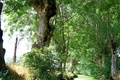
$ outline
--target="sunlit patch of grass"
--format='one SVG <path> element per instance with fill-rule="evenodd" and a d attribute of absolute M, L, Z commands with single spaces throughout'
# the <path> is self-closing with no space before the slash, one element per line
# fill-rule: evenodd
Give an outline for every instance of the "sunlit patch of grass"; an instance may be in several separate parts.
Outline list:
<path fill-rule="evenodd" d="M 21 66 L 12 64 L 13 65 L 7 65 L 9 72 L 10 70 L 10 75 L 13 79 L 18 80 L 26 80 L 27 77 L 29 73 L 29 69 L 25 68 Z"/>
<path fill-rule="evenodd" d="M 76 80 L 97 80 L 99 79 L 94 79 L 93 77 L 82 75 L 78 75 L 78 78 L 73 79 Z"/>

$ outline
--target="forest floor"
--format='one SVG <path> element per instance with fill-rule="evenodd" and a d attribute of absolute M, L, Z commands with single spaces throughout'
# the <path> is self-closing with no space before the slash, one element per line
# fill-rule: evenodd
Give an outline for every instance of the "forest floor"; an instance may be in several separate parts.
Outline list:
<path fill-rule="evenodd" d="M 23 77 L 24 79 L 27 73 L 28 75 L 30 70 L 21 66 L 15 65 L 9 65 L 9 67 L 8 67 L 11 71 L 14 78 L 18 80 L 23 80 Z M 82 75 L 78 75 L 78 78 L 73 79 L 76 80 L 99 80 L 97 79 L 92 78 L 94 77 Z"/>

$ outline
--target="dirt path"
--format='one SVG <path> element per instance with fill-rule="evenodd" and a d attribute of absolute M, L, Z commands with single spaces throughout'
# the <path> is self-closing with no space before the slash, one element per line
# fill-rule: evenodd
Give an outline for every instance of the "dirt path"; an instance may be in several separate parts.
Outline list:
<path fill-rule="evenodd" d="M 97 80 L 99 79 L 94 79 L 93 77 L 82 75 L 78 75 L 78 78 L 73 79 L 76 80 Z"/>

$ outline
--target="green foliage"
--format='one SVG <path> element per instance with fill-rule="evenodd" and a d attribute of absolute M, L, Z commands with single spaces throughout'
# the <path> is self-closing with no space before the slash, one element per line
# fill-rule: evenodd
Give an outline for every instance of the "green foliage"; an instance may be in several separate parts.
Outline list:
<path fill-rule="evenodd" d="M 56 67 L 55 62 L 53 57 L 54 55 L 49 52 L 51 51 L 45 50 L 38 50 L 36 49 L 30 52 L 25 54 L 22 59 L 23 59 L 23 62 L 24 66 L 28 67 L 33 69 L 32 76 L 33 74 L 34 79 L 38 79 L 39 78 L 43 80 L 47 80 L 48 79 L 53 80 L 53 78 L 55 78 L 54 72 L 56 69 Z"/>
<path fill-rule="evenodd" d="M 32 6 L 31 0 L 23 1 L 25 0 L 14 0 L 8 1 L 10 0 L 5 0 L 3 1 L 5 8 L 4 6 L 3 12 L 7 15 L 7 19 L 5 21 L 7 20 L 8 26 L 4 28 L 5 32 L 8 32 L 8 34 L 10 37 L 14 35 L 19 36 L 22 38 L 20 39 L 26 38 L 30 41 L 33 41 L 36 36 L 36 33 L 38 29 L 38 16 L 36 12 L 34 10 Z"/>
<path fill-rule="evenodd" d="M 1 72 L 0 73 L 0 80 L 14 80 L 9 76 L 8 75 L 8 69 L 7 71 Z"/>
<path fill-rule="evenodd" d="M 57 2 L 57 16 L 55 22 L 55 28 L 54 35 L 52 39 L 51 44 L 54 48 L 54 50 L 44 50 L 46 51 L 39 50 L 35 50 L 24 55 L 23 60 L 24 63 L 26 67 L 32 67 L 35 71 L 34 76 L 37 77 L 44 79 L 46 77 L 51 77 L 51 73 L 52 74 L 54 75 L 52 71 L 53 69 L 51 68 L 55 68 L 54 70 L 56 70 L 55 63 L 57 65 L 59 65 L 54 62 L 55 59 L 58 63 L 62 61 L 65 62 L 68 57 L 75 57 L 78 63 L 76 64 L 77 66 L 76 72 L 80 73 L 81 74 L 90 75 L 100 79 L 103 74 L 107 80 L 111 75 L 111 67 L 111 49 L 110 38 L 114 38 L 118 45 L 117 47 L 119 48 L 120 42 L 120 9 L 120 1 L 118 0 L 66 0 L 56 0 Z M 28 39 L 29 38 L 33 36 L 34 37 L 36 36 L 34 36 L 37 31 L 38 19 L 36 13 L 31 6 L 31 0 L 23 1 L 25 0 L 16 0 L 8 1 L 10 0 L 5 0 L 7 4 L 5 4 L 5 12 L 7 13 L 8 17 L 8 22 L 10 27 L 5 28 L 9 29 L 12 36 L 17 27 L 17 31 L 24 35 L 26 35 Z M 119 65 L 120 64 L 118 61 L 117 65 Z M 69 60 L 68 62 L 65 64 L 69 64 Z M 16 4 L 14 5 L 11 4 Z"/>

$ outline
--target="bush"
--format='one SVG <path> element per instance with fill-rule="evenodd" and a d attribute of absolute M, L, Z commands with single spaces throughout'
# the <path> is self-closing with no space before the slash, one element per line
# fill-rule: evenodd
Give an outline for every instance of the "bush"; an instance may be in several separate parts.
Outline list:
<path fill-rule="evenodd" d="M 43 50 L 45 51 L 41 50 L 38 50 L 36 49 L 32 51 L 25 54 L 22 58 L 23 64 L 25 67 L 32 68 L 33 69 L 31 73 L 32 73 L 31 76 L 32 77 L 35 79 L 48 80 L 48 79 L 50 80 L 54 80 L 56 79 L 52 79 L 56 77 L 54 74 L 56 66 L 55 68 L 55 64 L 53 56 L 55 56 L 48 50 Z"/>
<path fill-rule="evenodd" d="M 77 75 L 70 72 L 66 72 L 64 73 L 59 73 L 57 76 L 57 80 L 74 80 L 72 79 L 79 77 Z"/>

